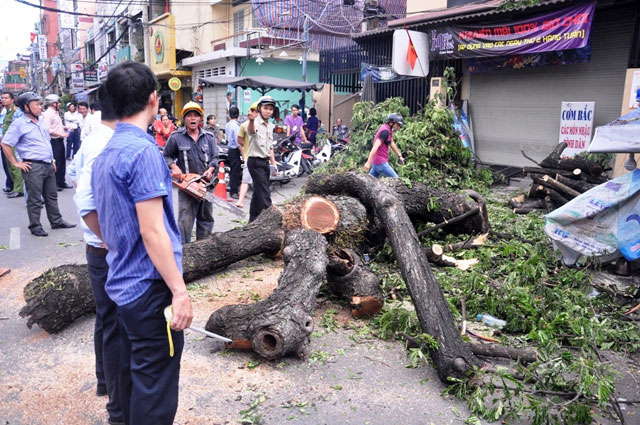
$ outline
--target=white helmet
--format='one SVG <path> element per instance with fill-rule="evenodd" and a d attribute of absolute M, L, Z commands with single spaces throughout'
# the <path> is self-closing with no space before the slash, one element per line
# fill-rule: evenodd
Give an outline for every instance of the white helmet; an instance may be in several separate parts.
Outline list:
<path fill-rule="evenodd" d="M 58 103 L 60 102 L 60 98 L 58 95 L 54 94 L 48 94 L 44 99 L 44 104 L 46 105 L 50 105 L 54 103 Z"/>

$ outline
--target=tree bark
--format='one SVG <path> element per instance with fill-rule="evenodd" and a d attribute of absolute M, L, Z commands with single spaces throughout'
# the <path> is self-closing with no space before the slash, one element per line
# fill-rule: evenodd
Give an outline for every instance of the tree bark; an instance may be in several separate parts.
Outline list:
<path fill-rule="evenodd" d="M 559 192 L 559 193 L 568 198 L 572 199 L 580 195 L 580 192 L 577 191 L 558 181 L 547 175 L 545 175 L 540 179 L 544 182 L 543 185 L 544 185 Z"/>
<path fill-rule="evenodd" d="M 278 286 L 267 299 L 246 305 L 232 305 L 226 306 L 212 313 L 206 325 L 206 330 L 223 335 L 232 339 L 231 348 L 251 348 L 264 358 L 273 359 L 292 353 L 297 353 L 304 347 L 314 327 L 312 312 L 319 289 L 325 281 L 326 269 L 328 262 L 326 253 L 327 243 L 323 236 L 315 231 L 300 229 L 287 233 L 283 253 L 285 268 L 279 280 Z"/>
<path fill-rule="evenodd" d="M 282 228 L 282 214 L 275 206 L 265 211 L 253 222 L 247 226 L 222 233 L 214 233 L 209 238 L 183 245 L 183 275 L 186 283 L 211 275 L 214 271 L 251 256 L 263 253 L 274 256 L 281 250 L 284 238 L 284 232 Z M 53 333 L 63 330 L 81 316 L 95 311 L 95 304 L 86 265 L 62 265 L 50 269 L 27 284 L 24 290 L 24 297 L 27 304 L 20 311 L 21 317 L 28 317 L 27 326 L 31 327 L 35 323 L 48 332 Z"/>
<path fill-rule="evenodd" d="M 49 333 L 55 333 L 61 331 L 78 318 L 86 314 L 95 312 L 95 303 L 89 279 L 88 269 L 86 265 L 62 265 L 48 270 L 28 283 L 23 290 L 24 296 L 27 303 L 19 312 L 21 317 L 28 317 L 27 324 L 29 328 L 36 324 Z"/>
<path fill-rule="evenodd" d="M 208 238 L 183 245 L 183 275 L 185 282 L 191 282 L 210 275 L 217 270 L 254 255 L 263 254 L 274 256 L 278 254 L 282 248 L 285 236 L 282 224 L 283 215 L 277 207 L 273 206 L 267 210 L 263 211 L 255 221 L 243 227 L 224 232 L 214 233 Z"/>
<path fill-rule="evenodd" d="M 439 346 L 431 354 L 441 381 L 446 382 L 448 377 L 462 378 L 482 363 L 462 340 L 456 327 L 451 312 L 423 251 L 407 212 L 407 204 L 402 202 L 392 188 L 371 176 L 363 173 L 344 173 L 331 175 L 312 175 L 306 185 L 307 193 L 347 193 L 358 198 L 366 206 L 373 209 L 383 224 L 401 271 L 402 277 L 406 283 L 413 301 L 422 330 L 435 338 Z"/>
<path fill-rule="evenodd" d="M 330 255 L 327 270 L 327 277 L 329 286 L 334 293 L 350 302 L 352 316 L 357 318 L 373 316 L 381 310 L 384 303 L 384 296 L 381 289 L 381 279 L 373 273 L 359 253 L 350 249 L 336 249 Z"/>
<path fill-rule="evenodd" d="M 557 173 L 555 179 L 560 183 L 564 184 L 569 187 L 581 193 L 583 193 L 591 189 L 597 185 L 591 184 L 585 181 L 581 180 L 577 180 L 571 179 Z"/>
<path fill-rule="evenodd" d="M 539 165 L 542 167 L 572 171 L 576 169 L 580 169 L 585 173 L 593 177 L 600 177 L 604 171 L 602 166 L 594 162 L 581 158 L 568 158 L 562 159 L 561 156 L 562 151 L 566 148 L 567 144 L 563 142 L 556 147 L 548 157 L 541 161 Z"/>
<path fill-rule="evenodd" d="M 536 175 L 553 175 L 560 174 L 566 177 L 572 177 L 579 178 L 581 171 L 576 174 L 575 170 L 569 171 L 568 170 L 556 169 L 537 167 L 523 167 L 523 171 L 525 174 Z"/>

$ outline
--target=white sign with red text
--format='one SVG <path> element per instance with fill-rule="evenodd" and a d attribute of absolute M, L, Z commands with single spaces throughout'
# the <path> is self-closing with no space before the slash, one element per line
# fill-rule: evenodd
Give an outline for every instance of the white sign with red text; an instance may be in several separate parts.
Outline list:
<path fill-rule="evenodd" d="M 568 147 L 562 152 L 562 158 L 572 157 L 581 152 L 586 151 L 591 141 L 593 126 L 593 122 L 595 107 L 595 102 L 562 102 L 559 138 L 559 143 L 566 142 Z"/>

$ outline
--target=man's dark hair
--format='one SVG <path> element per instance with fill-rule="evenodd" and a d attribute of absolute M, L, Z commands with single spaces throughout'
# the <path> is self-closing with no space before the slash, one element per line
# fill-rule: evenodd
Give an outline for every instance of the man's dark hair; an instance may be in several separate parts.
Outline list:
<path fill-rule="evenodd" d="M 108 95 L 104 84 L 102 84 L 98 90 L 98 94 L 99 104 L 101 108 L 101 119 L 104 121 L 113 121 L 117 120 L 117 116 L 114 110 Z"/>
<path fill-rule="evenodd" d="M 132 61 L 126 61 L 113 68 L 108 74 L 105 84 L 108 95 L 116 114 L 118 118 L 126 118 L 138 114 L 146 108 L 149 100 L 149 96 L 157 89 L 157 79 L 149 67 L 138 62 Z"/>
<path fill-rule="evenodd" d="M 231 119 L 237 119 L 239 116 L 239 109 L 235 106 L 233 106 L 229 108 L 229 115 Z"/>
<path fill-rule="evenodd" d="M 317 114 L 316 108 L 310 108 L 309 113 L 310 116 L 316 116 Z"/>
<path fill-rule="evenodd" d="M 294 108 L 300 110 L 300 106 L 296 104 L 293 104 L 291 107 L 292 111 Z"/>
<path fill-rule="evenodd" d="M 87 107 L 85 108 L 89 109 L 89 107 L 88 103 L 84 101 L 80 101 L 77 106 L 79 107 L 82 106 Z"/>
<path fill-rule="evenodd" d="M 9 96 L 13 101 L 14 97 L 14 94 L 12 93 L 7 91 L 3 91 L 2 94 L 3 95 L 9 95 Z"/>
<path fill-rule="evenodd" d="M 215 118 L 217 117 L 213 114 L 209 114 L 206 119 L 207 123 L 211 118 Z"/>
<path fill-rule="evenodd" d="M 101 106 L 100 102 L 92 102 L 90 105 L 90 109 L 95 111 L 99 111 L 101 110 Z"/>

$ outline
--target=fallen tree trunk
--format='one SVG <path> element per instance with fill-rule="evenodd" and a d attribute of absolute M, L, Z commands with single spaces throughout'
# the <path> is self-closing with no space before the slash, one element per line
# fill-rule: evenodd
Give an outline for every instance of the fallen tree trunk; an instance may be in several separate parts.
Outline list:
<path fill-rule="evenodd" d="M 209 331 L 220 334 L 232 339 L 231 348 L 251 348 L 258 354 L 267 359 L 275 359 L 291 353 L 297 353 L 304 347 L 314 327 L 314 321 L 312 315 L 314 304 L 321 285 L 325 282 L 326 270 L 328 262 L 326 253 L 327 243 L 323 236 L 315 231 L 300 229 L 287 233 L 283 253 L 285 268 L 279 280 L 278 286 L 267 299 L 246 305 L 231 305 L 223 307 L 211 314 L 205 328 Z"/>
<path fill-rule="evenodd" d="M 28 303 L 19 311 L 20 317 L 28 317 L 27 325 L 30 329 L 35 323 L 49 333 L 60 332 L 79 317 L 95 312 L 95 303 L 86 265 L 63 265 L 48 270 L 28 283 L 23 290 L 24 296 Z"/>
<path fill-rule="evenodd" d="M 282 214 L 275 206 L 261 214 L 257 220 L 244 227 L 221 233 L 214 233 L 209 238 L 183 245 L 183 262 L 184 278 L 187 283 L 212 274 L 214 271 L 254 255 L 261 254 L 275 255 L 281 250 L 284 239 L 284 232 L 282 228 Z M 60 332 L 81 316 L 95 311 L 95 304 L 86 265 L 62 265 L 50 269 L 27 284 L 23 292 L 26 304 L 20 311 L 20 317 L 28 317 L 27 326 L 31 328 L 34 323 L 50 333 Z"/>
<path fill-rule="evenodd" d="M 558 181 L 547 175 L 545 175 L 540 179 L 544 182 L 543 184 L 550 188 L 555 190 L 564 196 L 571 199 L 576 197 L 580 195 L 580 192 L 577 191 Z"/>
<path fill-rule="evenodd" d="M 332 291 L 349 302 L 352 315 L 357 318 L 373 316 L 381 310 L 384 303 L 384 296 L 381 289 L 381 279 L 373 273 L 359 253 L 350 249 L 336 249 L 330 255 L 327 270 L 327 280 Z"/>
<path fill-rule="evenodd" d="M 482 363 L 462 340 L 456 327 L 447 303 L 423 251 L 414 228 L 402 202 L 391 188 L 368 174 L 358 173 L 343 173 L 332 175 L 312 175 L 307 182 L 306 189 L 308 193 L 327 194 L 347 193 L 358 198 L 366 206 L 372 209 L 383 224 L 403 277 L 413 301 L 422 330 L 432 336 L 438 343 L 438 348 L 431 352 L 439 377 L 445 383 L 448 377 L 464 377 Z"/>

